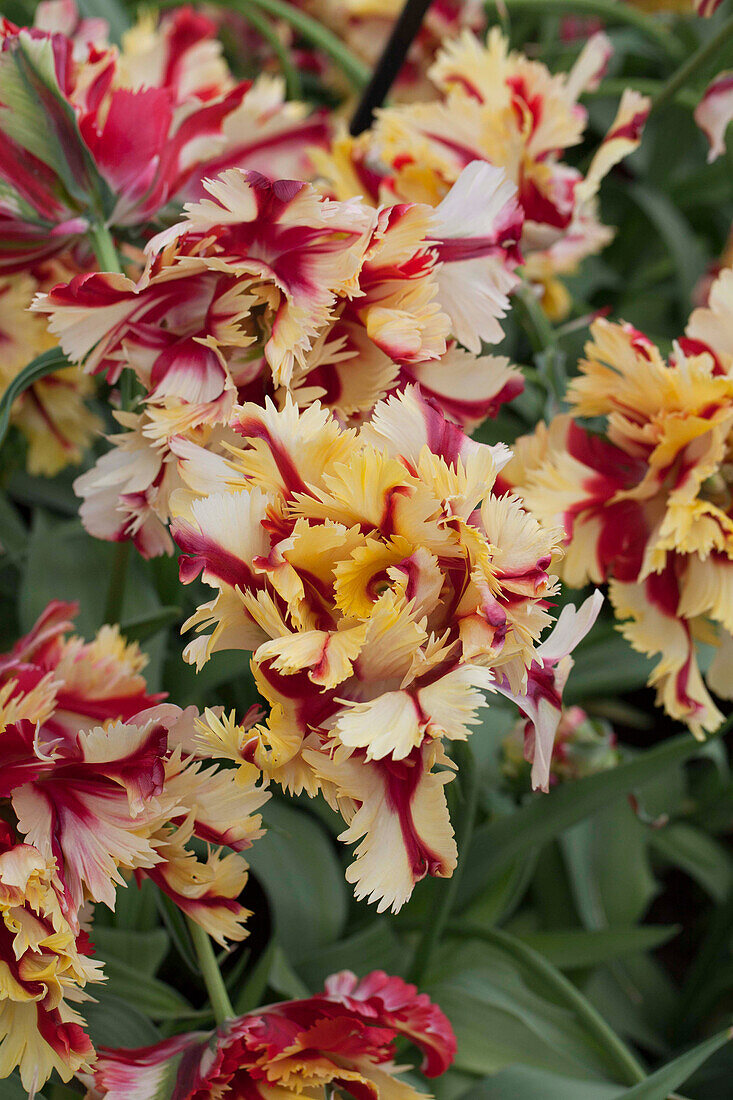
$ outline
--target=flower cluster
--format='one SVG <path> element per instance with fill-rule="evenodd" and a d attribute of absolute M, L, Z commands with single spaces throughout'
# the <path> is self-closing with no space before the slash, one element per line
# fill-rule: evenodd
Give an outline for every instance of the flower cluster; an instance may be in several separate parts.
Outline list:
<path fill-rule="evenodd" d="M 175 494 L 172 533 L 182 552 L 181 578 L 185 584 L 199 576 L 217 592 L 187 623 L 201 631 L 184 655 L 199 667 L 218 649 L 253 651 L 252 669 L 259 689 L 272 708 L 268 723 L 247 730 L 213 719 L 205 742 L 213 752 L 239 761 L 246 773 L 254 765 L 291 792 L 322 793 L 348 823 L 342 839 L 359 845 L 346 878 L 381 908 L 399 909 L 425 874 L 449 876 L 457 856 L 443 789 L 451 777 L 443 742 L 467 739 L 488 689 L 516 698 L 538 728 L 537 785 L 546 785 L 544 766 L 560 712 L 559 694 L 569 667 L 567 653 L 592 624 L 598 609 L 595 598 L 578 617 L 570 607 L 558 632 L 538 646 L 539 636 L 551 620 L 546 601 L 557 589 L 547 570 L 560 532 L 543 529 L 511 496 L 495 497 L 490 489 L 509 452 L 473 442 L 413 389 L 379 404 L 367 425 L 347 430 L 318 403 L 301 413 L 289 398 L 280 412 L 270 401 L 237 407 L 230 423 L 246 445 L 216 467 L 209 456 L 189 468 L 192 490 Z"/>
<path fill-rule="evenodd" d="M 625 636 L 637 650 L 660 658 L 651 676 L 659 701 L 671 716 L 686 722 L 697 735 L 715 729 L 723 719 L 705 685 L 722 698 L 731 698 L 733 687 L 733 362 L 733 269 L 725 269 L 712 286 L 709 306 L 695 310 L 667 362 L 653 342 L 629 325 L 596 320 L 579 377 L 571 382 L 567 396 L 573 410 L 518 443 L 515 463 L 503 472 L 508 484 L 519 487 L 527 504 L 539 518 L 565 526 L 568 549 L 561 567 L 564 579 L 572 586 L 609 581 L 609 595 Z M 703 679 L 700 667 L 700 644 L 714 646 L 714 656 Z M 604 418 L 602 431 L 583 425 L 582 418 Z"/>
<path fill-rule="evenodd" d="M 5 20 L 0 27 L 0 268 L 0 338 L 4 352 L 0 376 L 0 393 L 29 361 L 56 344 L 43 322 L 27 315 L 33 296 L 94 267 L 94 257 L 85 236 L 98 221 L 147 236 L 151 219 L 165 216 L 185 199 L 200 195 L 202 176 L 237 165 L 299 176 L 308 171 L 307 149 L 326 142 L 328 131 L 323 110 L 310 115 L 305 105 L 284 100 L 284 81 L 267 76 L 237 85 L 230 75 L 213 20 L 185 6 L 157 20 L 148 14 L 124 35 L 121 52 L 109 45 L 104 20 L 80 20 L 73 0 L 46 0 L 38 6 L 34 28 L 19 29 Z M 58 372 L 35 383 L 14 406 L 13 422 L 28 442 L 27 467 L 30 473 L 52 476 L 68 463 L 78 463 L 100 425 L 84 403 L 94 385 L 75 368 Z M 135 252 L 127 248 L 126 263 L 137 266 Z"/>
<path fill-rule="evenodd" d="M 598 252 L 611 240 L 612 231 L 598 220 L 596 196 L 605 173 L 638 146 L 649 109 L 650 100 L 629 89 L 624 93 L 614 121 L 585 174 L 561 161 L 560 153 L 582 141 L 587 115 L 577 99 L 582 92 L 597 85 L 611 53 L 610 41 L 601 32 L 590 38 L 569 74 L 552 75 L 545 66 L 509 49 L 498 28 L 491 31 L 484 46 L 469 30 L 443 46 L 428 74 L 441 98 L 381 109 L 371 130 L 358 138 L 337 137 L 329 151 L 314 151 L 313 159 L 328 191 L 341 198 L 362 193 L 376 201 L 417 201 L 437 205 L 467 164 L 480 159 L 502 168 L 516 187 L 525 222 L 521 243 L 527 276 L 542 289 L 544 307 L 551 316 L 560 317 L 568 310 L 569 298 L 557 275 L 572 273 L 582 259 Z"/>
<path fill-rule="evenodd" d="M 464 427 L 478 423 L 522 389 L 521 375 L 504 357 L 480 355 L 481 340 L 499 340 L 509 292 L 515 284 L 521 216 L 504 173 L 484 163 L 468 166 L 437 210 L 420 203 L 386 206 L 377 211 L 358 200 L 340 202 L 325 198 L 311 185 L 290 181 L 271 182 L 257 173 L 231 169 L 204 186 L 211 197 L 187 206 L 187 218 L 150 242 L 147 266 L 137 283 L 123 275 L 97 273 L 80 276 L 35 301 L 35 308 L 51 314 L 50 327 L 71 359 L 115 382 L 124 366 L 133 369 L 145 394 L 139 410 L 116 414 L 125 432 L 113 438 L 114 448 L 77 482 L 85 526 L 97 538 L 132 539 L 146 557 L 172 549 L 166 527 L 171 499 L 195 453 L 204 447 L 214 463 L 233 439 L 229 424 L 235 402 L 272 395 L 280 406 L 289 392 L 301 407 L 319 399 L 345 422 L 362 422 L 385 394 L 416 382 Z"/>
<path fill-rule="evenodd" d="M 0 1075 L 5 1076 L 18 1064 L 26 1088 L 42 1083 L 55 1068 L 65 1080 L 88 1062 L 92 1047 L 69 1001 L 83 1000 L 85 983 L 103 978 L 97 962 L 91 959 L 86 926 L 92 902 L 114 908 L 116 890 L 131 874 L 150 877 L 181 909 L 222 943 L 243 937 L 247 912 L 237 900 L 246 882 L 247 865 L 239 854 L 261 834 L 260 819 L 254 812 L 268 797 L 261 788 L 237 782 L 232 771 L 219 767 L 195 745 L 196 712 L 161 703 L 162 696 L 148 694 L 141 672 L 146 660 L 135 644 L 126 644 L 116 627 L 103 627 L 90 644 L 69 633 L 74 605 L 51 603 L 30 632 L 0 659 L 0 738 L 4 751 L 0 783 L 0 912 L 0 960 L 4 974 L 0 989 Z M 192 837 L 233 850 L 224 857 L 213 847 L 202 861 L 188 844 Z"/>
<path fill-rule="evenodd" d="M 323 1090 L 349 1094 L 354 1098 L 399 1096 L 407 1100 L 422 1100 L 421 1095 L 398 1074 L 405 1069 L 394 1064 L 394 1039 L 404 1037 L 424 1052 L 422 1071 L 430 1078 L 445 1072 L 455 1055 L 456 1043 L 450 1024 L 439 1008 L 401 979 L 376 970 L 360 980 L 347 970 L 327 978 L 324 992 L 306 999 L 273 1004 L 232 1020 L 210 1033 L 188 1033 L 144 1049 L 102 1051 L 86 1100 L 156 1100 L 175 1096 L 176 1100 L 214 1100 L 225 1095 L 257 1097 L 272 1100 L 286 1092 L 313 1096 Z"/>
<path fill-rule="evenodd" d="M 614 732 L 562 700 L 575 649 L 599 616 L 601 593 L 554 611 L 561 585 L 606 584 L 622 631 L 636 649 L 659 658 L 650 678 L 666 711 L 701 735 L 722 721 L 713 694 L 733 699 L 733 267 L 721 270 L 668 357 L 631 325 L 596 319 L 564 412 L 510 449 L 470 435 L 524 388 L 521 370 L 495 351 L 519 283 L 528 334 L 558 343 L 583 321 L 552 331 L 572 305 L 562 278 L 613 239 L 597 204 L 602 179 L 638 147 L 652 102 L 630 88 L 584 170 L 574 166 L 589 120 L 580 97 L 598 88 L 613 50 L 596 24 L 569 71 L 555 74 L 491 29 L 479 0 L 435 0 L 389 101 L 364 135 L 349 137 L 326 109 L 286 100 L 286 81 L 240 58 L 257 79 L 240 81 L 230 70 L 218 32 L 236 30 L 238 18 L 184 8 L 142 15 L 114 46 L 103 19 L 81 19 L 73 0 L 42 0 L 31 28 L 0 21 L 0 387 L 34 379 L 11 412 L 27 443 L 30 473 L 52 474 L 83 457 L 99 424 L 83 401 L 91 394 L 117 427 L 107 450 L 75 480 L 85 530 L 106 541 L 132 541 L 144 558 L 179 551 L 178 578 L 188 589 L 185 660 L 199 671 L 221 650 L 250 682 L 228 688 L 237 701 L 254 685 L 267 710 L 182 709 L 147 688 L 144 653 L 109 624 L 88 642 L 73 632 L 74 605 L 54 600 L 0 663 L 0 1079 L 17 1073 L 31 1095 L 53 1074 L 82 1081 L 88 1100 L 266 1100 L 348 1093 L 356 1100 L 422 1100 L 393 1060 L 404 1039 L 420 1047 L 429 1078 L 449 1067 L 456 1043 L 443 1012 L 399 977 L 336 973 L 321 994 L 235 1016 L 227 1000 L 247 955 L 218 975 L 207 934 L 223 948 L 246 937 L 246 851 L 264 832 L 260 812 L 272 785 L 293 796 L 321 797 L 341 819 L 355 897 L 397 914 L 425 876 L 450 877 L 459 860 L 446 793 L 492 700 L 509 699 L 521 714 L 504 745 L 504 776 L 539 791 L 617 764 Z M 114 910 L 118 891 L 146 882 L 176 906 L 171 928 L 187 918 L 208 998 L 206 1029 L 135 1050 L 94 1050 L 80 1009 L 105 972 L 93 945 L 96 906 Z M 240 11 L 280 60 L 284 47 L 330 82 L 341 41 L 372 65 L 402 0 L 297 0 Z M 733 85 L 720 72 L 694 113 L 715 157 L 723 153 Z M 657 110 L 713 55 L 717 33 L 658 91 Z M 414 972 L 428 972 L 441 925 L 416 949 Z M 57 342 L 71 365 L 39 379 L 41 369 L 67 362 L 57 353 L 19 373 Z M 295 976 L 282 966 L 267 979 L 280 992 Z M 138 562 L 166 590 L 175 574 Z M 123 584 L 127 547 L 115 556 L 115 583 Z M 710 15 L 720 0 L 696 0 L 697 10 Z M 314 15 L 337 33 L 312 32 Z"/>
<path fill-rule="evenodd" d="M 147 16 L 126 34 L 121 53 L 107 44 L 99 20 L 77 26 L 73 10 L 62 1 L 41 6 L 41 27 L 19 28 L 5 19 L 0 25 L 0 269 L 20 270 L 77 245 L 97 221 L 120 227 L 144 227 L 170 203 L 199 195 L 202 178 L 236 164 L 301 175 L 306 147 L 326 140 L 326 125 L 322 115 L 309 117 L 305 105 L 284 102 L 284 83 L 276 77 L 235 84 L 225 64 L 213 21 L 185 6 L 163 17 L 158 26 Z"/>

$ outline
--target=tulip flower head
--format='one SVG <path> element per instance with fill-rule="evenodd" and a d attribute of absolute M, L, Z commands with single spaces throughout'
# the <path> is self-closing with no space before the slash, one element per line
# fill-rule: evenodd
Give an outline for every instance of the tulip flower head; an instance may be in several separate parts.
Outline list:
<path fill-rule="evenodd" d="M 420 1094 L 398 1075 L 407 1067 L 394 1065 L 394 1040 L 402 1035 L 424 1052 L 423 1071 L 429 1077 L 441 1075 L 452 1062 L 457 1044 L 448 1020 L 429 998 L 401 979 L 376 970 L 360 980 L 347 970 L 327 978 L 324 992 L 306 999 L 270 1005 L 227 1022 L 212 1033 L 184 1034 L 151 1047 L 134 1050 L 102 1050 L 86 1100 L 196 1100 L 215 1100 L 223 1095 L 259 1097 L 266 1100 L 294 1091 L 309 1096 L 325 1090 L 349 1094 L 352 1098 L 402 1096 L 406 1100 L 419 1100 Z"/>
<path fill-rule="evenodd" d="M 484 45 L 469 29 L 444 43 L 428 73 L 437 97 L 381 109 L 371 130 L 355 139 L 337 135 L 329 151 L 315 150 L 312 158 L 327 192 L 342 198 L 363 193 L 375 201 L 412 201 L 437 206 L 465 167 L 473 161 L 485 161 L 503 170 L 514 185 L 525 222 L 521 242 L 526 276 L 541 288 L 543 305 L 550 316 L 561 317 L 569 309 L 569 296 L 558 277 L 573 272 L 581 260 L 600 251 L 612 238 L 613 232 L 599 221 L 596 192 L 609 169 L 638 146 L 651 101 L 629 89 L 623 96 L 616 118 L 584 175 L 560 159 L 562 152 L 581 142 L 588 114 L 577 101 L 581 93 L 598 85 L 612 52 L 610 40 L 601 31 L 590 38 L 569 74 L 552 75 L 544 65 L 511 50 L 497 27 L 491 31 Z"/>
<path fill-rule="evenodd" d="M 196 743 L 196 708 L 185 711 L 148 694 L 141 672 L 145 661 L 136 644 L 126 644 L 116 627 L 103 627 L 90 644 L 70 633 L 75 606 L 54 601 L 31 629 L 0 661 L 0 729 L 5 755 L 0 781 L 0 935 L 0 962 L 6 974 L 0 985 L 0 1076 L 6 1076 L 18 1065 L 25 1088 L 40 1087 L 54 1068 L 66 1079 L 89 1065 L 94 1053 L 80 1017 L 66 1002 L 84 1000 L 86 982 L 103 980 L 99 963 L 91 958 L 85 927 L 92 902 L 115 909 L 116 892 L 132 878 L 150 878 L 180 909 L 221 944 L 244 938 L 248 912 L 238 900 L 247 880 L 247 865 L 241 854 L 263 833 L 257 810 L 269 796 L 262 787 L 221 766 Z M 209 844 L 207 858 L 198 858 L 192 839 Z"/>
<path fill-rule="evenodd" d="M 487 23 L 481 0 L 441 0 L 428 6 L 419 29 L 390 91 L 390 98 L 399 102 L 431 98 L 433 90 L 428 77 L 428 70 L 442 44 L 468 27 L 478 33 Z M 299 0 L 300 4 L 320 22 L 328 27 L 372 70 L 378 63 L 393 27 L 403 8 L 403 0 Z M 343 76 L 324 53 L 315 48 L 305 51 L 301 45 L 297 55 L 303 66 L 317 72 L 341 91 L 345 91 Z"/>
<path fill-rule="evenodd" d="M 444 744 L 467 738 L 492 689 L 524 698 L 544 665 L 539 637 L 551 620 L 547 601 L 557 589 L 548 569 L 560 531 L 542 528 L 512 496 L 494 497 L 490 487 L 510 452 L 473 442 L 412 388 L 377 405 L 369 424 L 348 430 L 317 403 L 301 413 L 290 399 L 282 410 L 248 404 L 236 409 L 231 423 L 244 442 L 202 495 L 206 470 L 192 465 L 194 490 L 175 495 L 172 534 L 181 550 L 181 579 L 187 584 L 199 575 L 216 593 L 188 622 L 200 632 L 184 655 L 199 667 L 218 649 L 250 650 L 256 683 L 272 709 L 267 723 L 237 734 L 213 726 L 203 740 L 216 754 L 232 756 L 245 770 L 254 764 L 291 792 L 320 790 L 347 821 L 342 840 L 357 844 L 356 858 L 346 874 L 360 896 L 397 911 L 423 875 L 450 876 L 457 858 L 443 790 L 452 775 Z M 547 655 L 549 665 L 559 662 L 562 646 Z"/>
<path fill-rule="evenodd" d="M 14 842 L 11 829 L 0 821 L 0 1029 L 0 1078 L 5 1078 L 18 1066 L 23 1086 L 30 1093 L 44 1083 L 54 1069 L 65 1082 L 82 1069 L 89 1069 L 94 1057 L 93 1047 L 74 1004 L 89 999 L 85 986 L 103 979 L 99 964 L 89 957 L 89 947 L 84 934 L 76 934 L 65 918 L 53 884 L 53 867 L 32 844 Z"/>
<path fill-rule="evenodd" d="M 202 177 L 234 165 L 280 167 L 281 172 L 303 164 L 304 147 L 324 142 L 326 133 L 322 115 L 309 120 L 302 104 L 285 104 L 283 82 L 272 78 L 235 84 L 224 63 L 213 22 L 185 7 L 164 17 L 157 29 L 147 17 L 126 36 L 121 54 L 105 42 L 56 30 L 58 19 L 49 19 L 51 29 L 19 28 L 5 19 L 0 25 L 0 268 L 9 271 L 25 268 L 74 246 L 94 224 L 128 227 L 144 226 L 168 205 L 198 194 Z"/>
<path fill-rule="evenodd" d="M 731 507 L 731 444 L 733 428 L 733 272 L 724 270 L 711 288 L 709 306 L 694 311 L 686 330 L 667 362 L 651 341 L 631 326 L 596 320 L 579 375 L 567 392 L 573 410 L 519 443 L 516 464 L 503 471 L 508 483 L 520 488 L 529 508 L 544 521 L 564 524 L 568 549 L 560 570 L 569 585 L 609 582 L 609 595 L 625 636 L 636 649 L 659 658 L 649 681 L 657 689 L 657 700 L 671 716 L 687 723 L 697 736 L 715 729 L 723 718 L 708 689 L 723 698 L 731 698 L 733 646 L 730 591 L 733 575 L 733 513 Z M 714 646 L 714 656 L 704 677 L 699 666 L 698 638 Z M 580 422 L 585 417 L 604 417 L 605 429 L 598 435 Z"/>
<path fill-rule="evenodd" d="M 289 393 L 302 408 L 319 399 L 345 423 L 363 423 L 381 398 L 415 382 L 454 420 L 473 427 L 522 389 L 521 375 L 504 357 L 481 355 L 481 340 L 498 340 L 516 275 L 521 217 L 512 188 L 500 170 L 480 163 L 468 166 L 437 210 L 418 202 L 375 209 L 357 200 L 341 202 L 324 198 L 312 185 L 291 181 L 271 182 L 259 174 L 232 169 L 205 185 L 210 197 L 187 206 L 187 218 L 149 243 L 147 267 L 137 282 L 119 274 L 85 274 L 35 300 L 34 309 L 50 314 L 50 327 L 71 359 L 115 382 L 124 366 L 132 367 L 146 396 L 136 410 L 116 414 L 124 432 L 112 437 L 113 449 L 77 481 L 85 526 L 94 536 L 115 540 L 132 538 L 145 557 L 172 550 L 167 528 L 172 495 L 190 475 L 189 467 L 203 448 L 213 470 L 234 442 L 231 420 L 236 400 L 274 398 L 281 407 Z"/>

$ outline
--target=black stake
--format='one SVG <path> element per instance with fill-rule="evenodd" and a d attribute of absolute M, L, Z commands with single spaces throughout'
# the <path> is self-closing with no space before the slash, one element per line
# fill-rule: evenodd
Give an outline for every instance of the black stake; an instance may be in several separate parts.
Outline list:
<path fill-rule="evenodd" d="M 394 27 L 380 59 L 364 92 L 350 125 L 350 133 L 355 136 L 367 129 L 372 122 L 375 110 L 382 105 L 404 61 L 410 47 L 419 29 L 432 0 L 407 0 Z"/>

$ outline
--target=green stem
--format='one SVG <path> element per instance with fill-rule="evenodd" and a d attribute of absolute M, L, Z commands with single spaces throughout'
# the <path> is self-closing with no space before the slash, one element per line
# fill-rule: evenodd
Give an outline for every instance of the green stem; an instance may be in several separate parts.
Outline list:
<path fill-rule="evenodd" d="M 472 752 L 467 743 L 456 742 L 453 751 L 459 770 L 460 791 L 462 800 L 456 834 L 459 856 L 459 862 L 451 878 L 446 880 L 436 912 L 428 918 L 413 959 L 410 971 L 410 978 L 418 987 L 428 972 L 435 952 L 451 914 L 473 834 L 479 790 L 478 769 Z"/>
<path fill-rule="evenodd" d="M 557 336 L 538 299 L 529 285 L 521 282 L 515 289 L 512 294 L 513 303 L 518 307 L 519 320 L 526 332 L 535 353 L 541 352 L 557 344 Z"/>
<path fill-rule="evenodd" d="M 111 568 L 105 608 L 105 621 L 110 624 L 119 623 L 121 617 L 127 578 L 130 554 L 130 542 L 124 541 L 117 545 Z M 101 270 L 122 274 L 122 269 L 113 239 L 107 226 L 100 222 L 93 225 L 89 231 L 89 237 Z M 134 382 L 134 374 L 129 368 L 122 372 L 120 391 L 123 410 L 131 407 Z"/>
<path fill-rule="evenodd" d="M 296 67 L 292 62 L 288 51 L 279 37 L 276 30 L 265 16 L 250 2 L 243 0 L 239 4 L 239 9 L 242 15 L 259 35 L 267 42 L 277 57 L 286 82 L 288 98 L 297 100 L 302 98 L 302 86 L 299 73 Z"/>
<path fill-rule="evenodd" d="M 209 936 L 203 928 L 188 917 L 187 922 L 196 954 L 201 974 L 205 984 L 214 1016 L 218 1025 L 222 1024 L 228 1019 L 236 1016 L 226 989 L 223 978 L 219 969 L 211 940 Z"/>
<path fill-rule="evenodd" d="M 632 1086 L 646 1079 L 647 1075 L 643 1068 L 628 1048 L 576 986 L 551 964 L 539 953 L 514 937 L 499 930 L 456 920 L 447 927 L 453 934 L 473 937 L 498 947 L 541 976 L 547 984 L 554 989 L 560 1000 L 571 1006 L 600 1045 L 608 1053 L 624 1084 Z"/>
<path fill-rule="evenodd" d="M 625 24 L 634 28 L 651 40 L 672 59 L 679 60 L 683 54 L 683 48 L 658 19 L 650 17 L 628 4 L 612 0 L 504 0 L 506 7 L 511 15 L 525 11 L 562 16 L 572 12 L 600 17 L 608 25 Z M 486 0 L 485 8 L 495 10 L 499 7 L 497 0 Z"/>
<path fill-rule="evenodd" d="M 675 96 L 678 91 L 714 56 L 723 45 L 728 44 L 733 40 L 733 16 L 731 16 L 710 39 L 697 50 L 673 75 L 663 86 L 653 99 L 651 108 L 652 112 L 657 110 Z"/>
<path fill-rule="evenodd" d="M 124 541 L 117 544 L 112 564 L 105 608 L 105 622 L 109 624 L 120 623 L 124 598 L 130 554 L 130 541 Z"/>
<path fill-rule="evenodd" d="M 109 272 L 122 273 L 122 269 L 116 247 L 108 227 L 99 221 L 89 228 L 89 239 L 101 270 Z"/>
<path fill-rule="evenodd" d="M 91 226 L 89 232 L 89 238 L 101 271 L 124 274 L 115 244 L 109 229 L 104 223 L 98 222 Z M 122 410 L 129 410 L 135 402 L 136 378 L 132 369 L 124 369 L 120 378 L 120 397 Z"/>
<path fill-rule="evenodd" d="M 120 623 L 126 585 L 130 553 L 130 541 L 123 541 L 117 545 L 111 568 L 104 615 L 106 624 Z M 123 273 L 116 247 L 108 227 L 104 223 L 98 222 L 91 226 L 88 235 L 101 271 Z M 120 382 L 121 407 L 126 410 L 132 406 L 134 393 L 135 379 L 133 371 L 128 368 L 122 371 Z"/>
<path fill-rule="evenodd" d="M 334 62 L 357 89 L 365 88 L 372 74 L 370 68 L 351 52 L 337 36 L 318 21 L 285 0 L 235 0 L 230 6 L 239 10 L 250 9 L 253 5 L 274 17 L 286 21 L 305 39 L 329 55 Z"/>
<path fill-rule="evenodd" d="M 125 368 L 120 377 L 120 402 L 122 409 L 126 411 L 131 409 L 135 403 L 136 399 L 137 381 L 134 371 L 130 368 Z"/>

